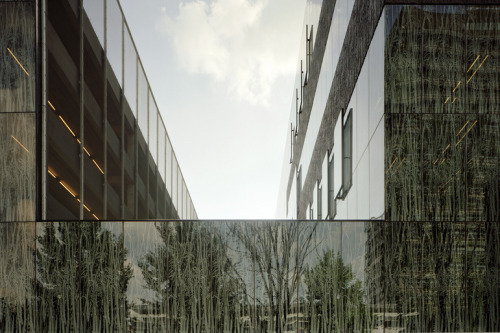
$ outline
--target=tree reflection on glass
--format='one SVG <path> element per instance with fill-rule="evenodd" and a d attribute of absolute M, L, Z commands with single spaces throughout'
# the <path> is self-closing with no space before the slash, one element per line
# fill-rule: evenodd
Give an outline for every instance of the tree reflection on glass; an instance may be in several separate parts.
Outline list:
<path fill-rule="evenodd" d="M 148 289 L 154 291 L 156 298 L 152 301 L 142 301 L 149 304 L 156 314 L 167 313 L 167 324 L 170 332 L 237 331 L 243 324 L 245 313 L 239 310 L 247 308 L 247 298 L 245 285 L 228 255 L 227 241 L 217 229 L 211 228 L 209 224 L 182 222 L 157 224 L 156 228 L 162 238 L 162 243 L 143 257 L 138 264 L 141 270 Z M 147 327 L 154 330 L 154 324 Z M 160 326 L 159 322 L 156 327 Z"/>
<path fill-rule="evenodd" d="M 85 222 L 69 223 L 62 222 L 45 224 L 42 235 L 37 237 L 39 245 L 36 251 L 37 269 L 37 280 L 36 278 L 38 317 L 37 330 L 41 332 L 73 332 L 77 331 L 108 332 L 121 331 L 123 327 L 125 302 L 123 297 L 129 280 L 132 276 L 131 267 L 124 263 L 125 253 L 122 237 L 114 234 L 109 230 L 105 230 L 100 222 Z"/>
<path fill-rule="evenodd" d="M 288 321 L 293 320 L 293 315 L 298 315 L 298 308 L 296 302 L 297 289 L 300 281 L 299 277 L 305 267 L 305 259 L 314 247 L 314 239 L 317 223 L 309 223 L 315 225 L 306 228 L 304 223 L 295 223 L 264 222 L 266 223 L 252 223 L 233 225 L 231 231 L 244 248 L 244 256 L 253 262 L 256 281 L 255 289 L 261 289 L 256 294 L 255 303 L 254 326 L 259 327 L 264 331 L 270 330 L 277 332 L 283 332 Z"/>
<path fill-rule="evenodd" d="M 339 330 L 343 328 L 346 331 L 354 331 L 355 323 L 362 324 L 365 320 L 365 303 L 363 299 L 364 293 L 361 282 L 355 276 L 350 265 L 345 265 L 340 254 L 336 255 L 331 249 L 327 249 L 315 267 L 306 270 L 303 276 L 308 289 L 307 298 L 310 316 L 309 320 L 311 327 L 311 331 L 318 332 L 330 332 Z"/>

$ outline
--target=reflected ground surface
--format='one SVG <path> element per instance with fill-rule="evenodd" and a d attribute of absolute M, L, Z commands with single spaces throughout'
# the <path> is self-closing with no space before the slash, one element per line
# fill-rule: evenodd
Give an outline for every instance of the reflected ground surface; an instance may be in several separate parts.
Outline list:
<path fill-rule="evenodd" d="M 103 222 L 25 222 L 0 224 L 0 331 L 21 332 L 126 332 L 321 332 L 344 331 L 352 332 L 441 331 L 496 331 L 500 328 L 499 259 L 499 224 L 495 222 L 414 222 L 352 221 L 178 221 Z"/>

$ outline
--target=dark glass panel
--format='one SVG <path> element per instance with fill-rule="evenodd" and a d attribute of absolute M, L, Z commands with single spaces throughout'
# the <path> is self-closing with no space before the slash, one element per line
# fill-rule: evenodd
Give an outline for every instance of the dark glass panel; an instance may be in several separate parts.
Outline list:
<path fill-rule="evenodd" d="M 423 277 L 422 268 L 422 222 L 398 222 L 388 223 L 380 222 L 375 228 L 382 230 L 379 241 L 383 249 L 383 269 L 379 272 L 372 272 L 383 277 L 382 282 L 384 290 L 384 308 L 383 315 L 379 316 L 379 322 L 383 322 L 386 329 L 393 330 L 403 329 L 410 332 L 424 331 L 421 326 L 422 316 L 426 309 L 422 307 L 422 281 Z"/>
<path fill-rule="evenodd" d="M 465 175 L 464 170 L 466 145 L 467 137 L 474 125 L 474 119 L 458 115 L 425 115 L 422 122 L 423 154 L 423 212 L 422 219 L 433 221 L 464 221 L 466 205 L 465 200 Z"/>
<path fill-rule="evenodd" d="M 95 219 L 92 213 L 100 218 L 104 218 L 104 146 L 104 95 L 103 54 L 100 46 L 95 38 L 90 35 L 91 28 L 90 25 L 84 27 L 86 33 L 86 37 L 84 45 L 84 60 L 85 58 L 84 71 L 85 86 L 84 95 L 84 106 L 85 110 L 84 119 L 84 139 L 85 139 L 83 160 L 84 166 L 84 196 L 85 200 L 84 215 L 85 219 Z M 100 8 L 102 13 L 105 4 L 101 3 Z M 92 3 L 93 8 L 95 8 L 96 4 Z M 49 112 L 53 111 L 49 106 Z"/>
<path fill-rule="evenodd" d="M 125 260 L 122 233 L 122 224 L 118 222 L 50 222 L 39 223 L 37 232 L 38 236 L 37 255 L 37 331 L 102 331 L 106 330 L 115 331 L 122 331 L 124 323 L 124 309 L 123 298 L 127 284 L 132 274 L 130 265 L 125 264 Z"/>
<path fill-rule="evenodd" d="M 79 280 L 81 290 L 80 311 L 82 331 L 100 332 L 105 331 L 124 331 L 125 315 L 128 305 L 125 301 L 125 291 L 133 273 L 132 266 L 126 262 L 123 235 L 123 222 L 79 222 Z"/>
<path fill-rule="evenodd" d="M 343 163 L 342 168 L 342 196 L 344 199 L 352 185 L 352 176 L 353 154 L 353 122 L 352 117 L 353 109 L 351 109 L 344 124 L 342 135 L 343 135 L 342 140 Z"/>
<path fill-rule="evenodd" d="M 365 261 L 366 257 L 367 232 L 366 231 L 367 226 L 365 222 L 342 222 L 342 239 L 340 278 L 340 294 L 338 298 L 340 302 L 342 331 L 357 332 L 374 329 L 375 325 L 375 319 L 376 315 L 373 308 L 367 307 L 367 290 L 365 270 L 366 265 Z"/>
<path fill-rule="evenodd" d="M 500 173 L 500 116 L 491 114 L 486 114 L 473 117 L 468 117 L 469 122 L 466 129 L 469 132 L 460 134 L 465 137 L 462 141 L 467 156 L 466 159 L 467 209 L 467 221 L 498 221 L 498 213 L 500 210 L 500 189 L 499 185 Z"/>
<path fill-rule="evenodd" d="M 210 290 L 214 277 L 210 260 L 212 246 L 211 242 L 210 225 L 199 222 L 170 222 L 168 226 L 169 233 L 168 240 L 169 280 L 167 284 L 169 295 L 169 325 L 170 331 L 200 332 L 209 330 L 211 317 L 211 303 Z M 186 280 L 186 276 L 191 277 Z"/>
<path fill-rule="evenodd" d="M 386 115 L 385 120 L 385 184 L 386 192 L 385 209 L 386 213 L 385 216 L 388 221 L 409 221 L 421 219 L 422 191 L 421 131 L 420 116 L 414 115 Z"/>
<path fill-rule="evenodd" d="M 48 27 L 52 27 L 50 34 L 51 38 L 47 38 L 47 104 L 46 109 L 47 145 L 47 196 L 46 215 L 48 219 L 74 220 L 80 217 L 80 184 L 82 172 L 81 167 L 81 157 L 89 168 L 89 163 L 94 164 L 80 153 L 83 133 L 81 131 L 80 79 L 83 74 L 79 72 L 80 57 L 84 56 L 78 42 L 79 38 L 79 32 L 78 25 L 68 23 L 77 18 L 71 8 L 70 3 L 64 4 L 54 1 L 47 3 Z M 85 147 L 88 151 L 97 152 L 99 148 L 98 142 L 95 147 Z M 86 48 L 82 51 L 87 52 L 85 59 L 90 60 L 91 48 Z M 88 76 L 87 87 L 91 86 L 90 82 L 96 77 Z M 87 102 L 93 102 L 91 94 L 87 93 Z M 91 121 L 102 123 L 98 116 Z M 87 122 L 92 119 L 89 114 L 86 118 Z M 98 107 L 90 109 L 98 113 Z M 63 21 L 61 17 L 67 18 Z"/>
<path fill-rule="evenodd" d="M 387 276 L 385 269 L 385 251 L 387 243 L 385 229 L 387 223 L 380 221 L 364 222 L 365 243 L 364 258 L 364 274 L 365 278 L 364 283 L 366 310 L 366 327 L 375 330 L 383 330 L 384 326 L 385 301 L 384 297 L 386 292 Z"/>
<path fill-rule="evenodd" d="M 0 2 L 0 9 L 0 112 L 35 112 L 35 79 L 36 75 L 35 70 L 35 8 L 34 3 L 26 2 Z"/>
<path fill-rule="evenodd" d="M 466 84 L 464 74 L 465 32 L 465 6 L 444 6 L 423 6 L 422 36 L 423 40 L 422 61 L 422 83 L 423 87 L 422 102 L 422 112 L 431 113 L 460 113 L 464 112 Z"/>
<path fill-rule="evenodd" d="M 302 332 L 309 329 L 313 332 L 329 332 L 337 330 L 341 327 L 341 298 L 343 282 L 342 275 L 347 269 L 341 257 L 341 222 L 300 222 L 302 240 L 300 247 L 306 256 L 304 262 L 305 269 L 301 275 L 301 283 L 300 287 L 301 297 L 300 302 L 305 304 L 305 309 L 301 306 L 300 310 L 305 316 L 305 327 L 301 327 Z"/>
<path fill-rule="evenodd" d="M 467 260 L 466 288 L 467 296 L 467 322 L 466 331 L 472 331 L 492 332 L 500 330 L 500 259 L 500 251 L 499 247 L 500 241 L 500 224 L 497 222 L 479 222 L 477 223 L 468 223 L 467 228 L 467 250 L 466 248 Z M 497 216 L 497 221 L 500 216 Z"/>
<path fill-rule="evenodd" d="M 422 42 L 421 31 L 423 14 L 420 6 L 413 5 L 407 6 L 394 5 L 386 7 L 385 16 L 386 23 L 385 34 L 386 38 L 385 43 L 385 113 L 408 113 L 421 112 L 421 98 L 422 94 L 421 79 L 422 70 L 421 65 L 421 54 Z"/>
<path fill-rule="evenodd" d="M 35 113 L 17 114 L 6 114 L 0 113 L 0 204 L 0 221 L 34 221 L 35 215 L 36 162 L 35 139 Z"/>
<path fill-rule="evenodd" d="M 169 222 L 124 222 L 124 237 L 127 259 L 132 268 L 133 275 L 127 287 L 126 295 L 127 313 L 127 329 L 133 331 L 166 331 L 167 321 L 166 313 L 168 304 L 167 300 L 172 298 L 172 289 L 176 289 L 172 282 L 168 283 L 173 278 L 167 267 L 173 267 L 176 261 L 167 255 L 169 245 Z M 169 316 L 174 323 L 176 318 L 180 318 L 180 316 Z M 176 311 L 175 307 L 170 307 L 171 311 Z M 174 287 L 169 289 L 169 285 Z"/>
<path fill-rule="evenodd" d="M 34 250 L 35 252 L 35 222 L 12 222 L 10 223 L 0 223 L 0 331 L 5 332 L 35 332 L 35 299 L 34 295 L 35 269 Z"/>
<path fill-rule="evenodd" d="M 304 259 L 307 248 L 300 249 L 300 244 L 306 244 L 309 234 L 298 234 L 300 226 L 295 222 L 263 221 L 265 222 L 245 223 L 247 243 L 251 241 L 254 234 L 253 243 L 246 247 L 248 255 L 253 255 L 255 262 L 255 284 L 256 310 L 254 326 L 263 331 L 286 331 L 286 326 L 296 327 L 299 315 L 297 300 L 298 292 L 298 276 L 304 269 Z"/>
<path fill-rule="evenodd" d="M 107 183 L 107 219 L 119 219 L 122 214 L 121 206 L 122 200 L 122 186 L 124 185 L 122 181 L 122 169 L 121 164 L 122 152 L 122 142 L 125 136 L 125 127 L 122 127 L 122 119 L 124 116 L 122 111 L 121 98 L 118 92 L 113 89 L 108 80 L 107 97 L 107 123 L 108 129 L 107 134 L 108 138 L 107 145 Z"/>
<path fill-rule="evenodd" d="M 465 25 L 467 50 L 464 69 L 467 93 L 467 112 L 474 113 L 500 113 L 500 76 L 498 75 L 500 68 L 500 7 L 474 6 L 467 6 Z"/>
<path fill-rule="evenodd" d="M 253 304 L 253 296 L 254 270 L 252 253 L 253 235 L 245 233 L 245 228 L 241 222 L 211 222 L 210 231 L 207 239 L 210 243 L 209 250 L 209 261 L 211 321 L 210 326 L 212 332 L 243 332 L 250 330 Z"/>
<path fill-rule="evenodd" d="M 466 281 L 466 267 L 465 263 L 466 251 L 466 235 L 465 230 L 466 224 L 462 222 L 422 222 L 422 239 L 423 267 L 422 272 L 423 276 L 422 287 L 423 312 L 422 331 L 461 331 L 465 330 L 466 299 L 464 289 Z"/>

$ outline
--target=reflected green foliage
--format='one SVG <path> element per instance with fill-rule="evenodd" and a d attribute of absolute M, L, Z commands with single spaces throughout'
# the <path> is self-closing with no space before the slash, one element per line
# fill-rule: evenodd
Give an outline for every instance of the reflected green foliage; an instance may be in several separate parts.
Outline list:
<path fill-rule="evenodd" d="M 0 223 L 0 332 L 34 332 L 35 328 L 33 318 L 35 311 L 33 299 L 33 293 L 32 282 L 35 272 L 34 261 L 35 235 L 35 223 L 11 223 Z"/>
<path fill-rule="evenodd" d="M 157 319 L 146 325 L 148 329 L 157 329 L 166 325 L 170 331 L 176 332 L 229 331 L 238 331 L 243 324 L 239 320 L 246 314 L 240 310 L 247 308 L 246 288 L 228 255 L 228 248 L 227 241 L 217 229 L 213 229 L 207 224 L 180 222 L 158 224 L 157 229 L 163 242 L 152 251 L 145 255 L 139 263 L 147 287 L 155 292 L 156 300 L 152 302 L 143 301 L 152 309 Z M 167 312 L 168 316 L 161 316 Z"/>
<path fill-rule="evenodd" d="M 323 254 L 316 266 L 306 269 L 304 273 L 304 279 L 307 286 L 308 318 L 311 332 L 330 332 L 343 329 L 348 332 L 362 331 L 364 327 L 365 317 L 365 303 L 363 299 L 363 290 L 361 282 L 355 276 L 350 265 L 346 265 L 343 261 L 339 253 L 337 256 L 331 249 L 327 249 Z"/>
<path fill-rule="evenodd" d="M 253 263 L 256 282 L 255 289 L 255 303 L 254 326 L 259 327 L 263 331 L 271 330 L 277 332 L 283 332 L 289 321 L 294 320 L 292 315 L 298 315 L 297 298 L 297 290 L 300 279 L 300 274 L 305 270 L 305 259 L 314 247 L 314 238 L 318 222 L 314 222 L 306 224 L 297 223 L 264 222 L 266 223 L 252 223 L 233 225 L 231 232 L 243 247 L 243 255 Z"/>
<path fill-rule="evenodd" d="M 132 275 L 131 267 L 125 264 L 125 251 L 122 238 L 103 228 L 100 222 L 81 222 L 77 223 L 47 223 L 44 227 L 43 234 L 37 238 L 40 245 L 36 251 L 37 267 L 37 286 L 38 328 L 40 332 L 73 332 L 77 331 L 110 332 L 122 330 L 124 322 L 124 311 L 127 306 L 124 302 L 124 295 L 128 282 Z"/>

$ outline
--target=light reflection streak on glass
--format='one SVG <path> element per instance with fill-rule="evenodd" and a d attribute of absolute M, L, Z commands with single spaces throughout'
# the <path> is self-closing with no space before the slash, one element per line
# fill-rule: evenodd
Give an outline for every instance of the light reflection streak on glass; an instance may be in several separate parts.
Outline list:
<path fill-rule="evenodd" d="M 396 173 L 402 164 L 406 159 L 406 157 L 404 157 L 400 162 L 394 171 L 394 173 Z"/>
<path fill-rule="evenodd" d="M 483 60 L 476 70 L 474 72 L 470 78 L 468 79 L 467 83 L 469 83 L 469 82 L 474 76 L 481 67 L 488 57 L 490 55 L 487 55 Z"/>
<path fill-rule="evenodd" d="M 449 178 L 447 182 L 443 185 L 441 187 L 438 191 L 438 192 L 442 191 L 443 188 L 450 182 L 452 178 Z"/>
<path fill-rule="evenodd" d="M 48 168 L 48 173 L 55 179 L 56 179 L 56 175 L 49 169 Z"/>
<path fill-rule="evenodd" d="M 467 121 L 456 135 L 457 136 L 460 134 L 467 125 L 469 122 L 469 120 L 467 120 Z"/>
<path fill-rule="evenodd" d="M 399 158 L 396 157 L 393 162 L 392 162 L 390 166 L 386 172 L 386 174 L 387 174 L 397 160 Z"/>
<path fill-rule="evenodd" d="M 73 131 L 62 117 L 61 115 L 58 115 L 59 118 L 63 123 L 68 130 L 76 140 L 79 143 L 77 144 L 81 144 L 81 142 L 74 132 Z M 95 160 L 85 146 L 84 145 L 83 149 L 88 156 L 92 161 L 100 172 L 101 174 L 105 174 L 104 173 L 102 169 Z M 48 102 L 49 104 L 54 111 L 56 111 L 55 107 L 53 105 L 49 100 Z"/>
<path fill-rule="evenodd" d="M 53 111 L 57 111 L 56 110 L 52 103 L 48 100 L 49 101 L 47 101 L 49 105 L 53 110 Z"/>
<path fill-rule="evenodd" d="M 480 57 L 480 55 L 478 55 L 472 64 L 469 68 L 467 72 L 467 73 L 472 69 L 474 65 Z"/>
<path fill-rule="evenodd" d="M 29 153 L 30 152 L 17 138 L 12 135 L 11 134 L 11 138 L 17 142 L 25 151 Z"/>
<path fill-rule="evenodd" d="M 101 168 L 95 160 L 96 159 L 92 159 L 92 161 L 101 173 L 102 174 L 104 174 L 103 170 Z"/>
<path fill-rule="evenodd" d="M 87 204 L 83 204 L 83 207 L 90 213 L 91 212 L 90 209 L 85 205 Z"/>
<path fill-rule="evenodd" d="M 7 49 L 11 55 L 15 60 L 17 63 L 23 70 L 28 77 L 29 75 L 29 73 L 27 71 L 20 62 L 10 49 L 11 48 L 7 48 Z"/>
<path fill-rule="evenodd" d="M 76 137 L 75 133 L 72 130 L 62 117 L 63 116 L 59 115 L 60 120 L 62 121 L 65 126 L 72 135 L 74 137 Z"/>
<path fill-rule="evenodd" d="M 62 186 L 75 198 L 79 201 L 79 200 L 80 199 L 76 198 L 76 194 L 73 193 L 75 192 L 71 191 L 73 190 L 69 188 L 69 186 L 64 184 L 63 181 L 62 182 L 60 179 L 59 184 Z"/>
<path fill-rule="evenodd" d="M 460 145 L 460 143 L 469 132 L 475 125 L 477 122 L 477 120 L 476 120 L 462 137 L 457 143 L 456 145 L 457 147 L 459 143 Z"/>
<path fill-rule="evenodd" d="M 65 190 L 73 196 L 78 203 L 82 202 L 81 201 L 79 197 L 78 197 L 70 186 L 56 176 L 54 172 L 49 168 L 48 167 L 48 172 L 61 186 L 65 188 Z M 85 203 L 83 203 L 83 207 L 90 213 L 91 213 L 96 220 L 100 220 L 99 219 Z"/>

